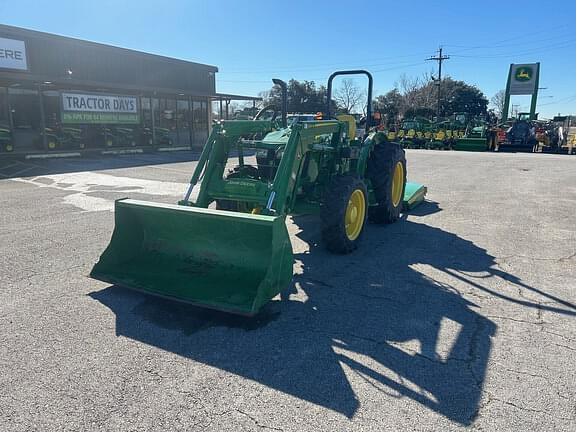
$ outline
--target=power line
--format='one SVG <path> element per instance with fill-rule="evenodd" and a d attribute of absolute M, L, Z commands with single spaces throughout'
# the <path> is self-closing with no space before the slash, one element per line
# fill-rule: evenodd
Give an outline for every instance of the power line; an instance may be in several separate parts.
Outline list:
<path fill-rule="evenodd" d="M 522 55 L 526 55 L 539 53 L 543 51 L 547 52 L 552 50 L 568 48 L 576 44 L 576 38 L 571 40 L 567 40 L 560 43 L 546 45 L 513 52 L 504 52 L 488 54 L 469 55 L 453 54 L 454 57 L 466 58 L 481 59 L 494 59 L 508 57 L 512 57 Z"/>
<path fill-rule="evenodd" d="M 438 61 L 438 76 L 437 80 L 438 90 L 438 95 L 437 118 L 439 122 L 441 110 L 441 84 L 442 76 L 441 78 L 442 68 L 442 62 L 450 58 L 449 56 L 443 56 L 443 49 L 441 45 L 439 48 L 439 54 L 435 57 L 431 57 L 425 60 L 431 61 L 429 60 Z"/>
<path fill-rule="evenodd" d="M 552 102 L 538 104 L 538 106 L 556 105 L 555 104 L 570 102 L 575 101 L 576 101 L 576 94 L 574 95 L 565 97 Z"/>
<path fill-rule="evenodd" d="M 404 64 L 388 68 L 374 70 L 370 71 L 374 74 L 377 74 L 383 72 L 394 70 L 407 68 L 425 64 L 425 61 L 419 61 L 421 62 L 412 63 L 404 65 Z M 226 79 L 221 79 L 217 77 L 217 82 L 242 83 L 270 83 L 270 80 L 248 80 L 234 79 L 230 80 Z M 307 81 L 321 82 L 327 79 L 328 75 L 323 77 L 314 77 L 304 79 Z M 227 72 L 222 72 L 222 74 L 227 74 Z M 272 74 L 275 73 L 273 70 Z M 258 73 L 263 73 L 261 72 L 255 72 Z"/>
<path fill-rule="evenodd" d="M 549 33 L 549 29 L 545 29 L 537 32 L 531 32 L 528 36 L 524 34 L 501 40 L 488 43 L 490 44 L 484 45 L 469 46 L 445 44 L 444 46 L 461 48 L 463 49 L 452 51 L 456 53 L 478 49 L 491 48 L 503 46 L 512 46 L 532 44 L 535 42 L 528 39 L 544 33 Z M 572 29 L 570 25 L 565 24 L 556 28 L 556 35 L 547 39 L 535 38 L 539 42 L 565 37 L 566 35 L 559 35 L 558 32 L 563 29 L 568 30 L 567 35 L 573 35 Z M 507 42 L 522 39 L 523 42 L 509 44 Z"/>
<path fill-rule="evenodd" d="M 350 63 L 341 63 L 339 66 L 335 65 L 319 67 L 276 68 L 268 70 L 254 70 L 242 72 L 238 71 L 230 71 L 220 67 L 220 72 L 222 73 L 238 75 L 252 75 L 255 73 L 270 73 L 293 72 L 298 72 L 321 71 L 332 70 L 339 67 L 340 68 L 350 69 L 357 68 L 359 65 L 350 66 Z M 405 61 L 399 62 L 374 63 L 370 63 L 362 64 L 361 67 L 364 68 L 378 66 L 386 66 L 386 65 L 403 67 L 405 65 L 409 66 L 414 61 Z"/>
<path fill-rule="evenodd" d="M 284 66 L 274 67 L 270 70 L 258 70 L 263 73 L 267 72 L 272 73 L 284 70 L 288 71 L 303 70 L 311 70 L 315 69 L 319 70 L 332 68 L 350 64 L 350 62 L 333 62 L 329 63 L 305 65 L 297 68 L 293 66 Z M 420 53 L 410 54 L 406 55 L 382 57 L 374 60 L 378 62 L 378 63 L 367 64 L 363 66 L 377 66 L 390 64 L 390 65 L 406 63 L 410 63 L 412 60 L 405 61 L 379 62 L 383 60 L 405 58 L 417 58 L 427 53 L 422 52 Z M 240 74 L 244 73 L 249 74 L 255 73 L 253 68 L 241 68 L 239 69 L 223 70 L 223 72 L 229 73 Z"/>

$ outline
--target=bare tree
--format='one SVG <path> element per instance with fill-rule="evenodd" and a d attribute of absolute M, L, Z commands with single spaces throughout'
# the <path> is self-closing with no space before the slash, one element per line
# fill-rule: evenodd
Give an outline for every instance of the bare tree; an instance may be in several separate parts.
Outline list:
<path fill-rule="evenodd" d="M 435 87 L 429 85 L 432 79 L 432 75 L 428 73 L 420 77 L 410 77 L 405 74 L 401 75 L 399 82 L 395 85 L 403 96 L 404 104 L 401 114 L 402 115 L 407 111 L 413 111 L 419 108 L 429 108 L 433 107 L 436 100 L 436 94 Z"/>
<path fill-rule="evenodd" d="M 504 109 L 505 97 L 505 90 L 500 90 L 492 97 L 490 101 L 491 105 L 494 109 L 495 114 L 499 117 L 497 118 L 502 118 Z"/>
<path fill-rule="evenodd" d="M 271 95 L 269 90 L 264 90 L 266 91 L 260 91 L 257 96 L 261 98 L 261 100 L 256 102 L 256 107 L 258 108 L 262 108 L 267 105 L 270 104 Z"/>
<path fill-rule="evenodd" d="M 334 99 L 340 108 L 347 113 L 352 113 L 356 108 L 364 109 L 361 103 L 366 97 L 365 91 L 361 90 L 359 86 L 351 79 L 344 79 L 340 88 L 335 93 Z"/>

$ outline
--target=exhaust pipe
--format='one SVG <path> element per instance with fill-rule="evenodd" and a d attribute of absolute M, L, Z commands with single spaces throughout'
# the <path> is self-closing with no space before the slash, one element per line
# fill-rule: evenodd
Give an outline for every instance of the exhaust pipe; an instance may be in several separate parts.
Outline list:
<path fill-rule="evenodd" d="M 282 120 L 282 125 L 285 129 L 287 126 L 287 107 L 288 103 L 287 98 L 287 83 L 282 80 L 274 78 L 272 80 L 274 84 L 280 86 L 282 91 L 282 104 L 281 108 Z"/>

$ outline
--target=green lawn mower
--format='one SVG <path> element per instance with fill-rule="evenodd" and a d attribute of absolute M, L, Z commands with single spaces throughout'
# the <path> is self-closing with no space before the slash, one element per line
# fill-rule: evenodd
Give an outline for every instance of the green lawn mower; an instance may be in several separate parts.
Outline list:
<path fill-rule="evenodd" d="M 9 127 L 4 125 L 0 125 L 0 152 L 11 152 L 14 150 L 12 134 Z"/>
<path fill-rule="evenodd" d="M 350 253 L 359 246 L 368 220 L 378 224 L 397 222 L 403 208 L 413 206 L 424 199 L 426 188 L 418 184 L 406 184 L 406 162 L 404 150 L 399 144 L 386 141 L 383 133 L 371 132 L 362 140 L 357 140 L 352 132 L 356 126 L 352 118 L 333 119 L 330 106 L 333 80 L 338 75 L 364 74 L 368 79 L 367 119 L 371 122 L 372 76 L 365 70 L 334 72 L 328 80 L 325 120 L 296 122 L 287 126 L 287 90 L 284 81 L 272 80 L 282 88 L 283 104 L 271 120 L 241 120 L 221 121 L 214 126 L 201 155 L 184 199 L 173 205 L 126 199 L 117 200 L 115 204 L 115 229 L 110 243 L 91 273 L 92 278 L 209 308 L 251 316 L 290 284 L 293 274 L 293 254 L 285 219 L 288 214 L 318 214 L 324 247 L 337 254 Z M 239 164 L 227 173 L 226 165 L 232 153 L 238 156 Z M 257 153 L 256 163 L 247 163 L 247 151 Z M 200 183 L 196 199 L 192 199 L 193 187 Z"/>

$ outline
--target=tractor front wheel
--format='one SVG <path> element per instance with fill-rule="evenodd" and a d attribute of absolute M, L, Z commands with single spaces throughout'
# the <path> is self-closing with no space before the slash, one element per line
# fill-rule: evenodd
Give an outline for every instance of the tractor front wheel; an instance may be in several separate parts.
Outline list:
<path fill-rule="evenodd" d="M 375 146 L 368 161 L 367 168 L 367 176 L 371 182 L 376 203 L 376 205 L 369 208 L 369 217 L 370 221 L 378 224 L 385 224 L 392 223 L 399 219 L 402 208 L 406 181 L 406 162 L 405 153 L 399 144 L 392 143 L 382 143 Z"/>
<path fill-rule="evenodd" d="M 351 176 L 339 176 L 334 178 L 327 190 L 321 206 L 320 214 L 322 230 L 322 239 L 327 249 L 333 253 L 346 254 L 357 248 L 365 226 L 368 204 L 368 197 L 366 185 L 361 179 Z"/>

